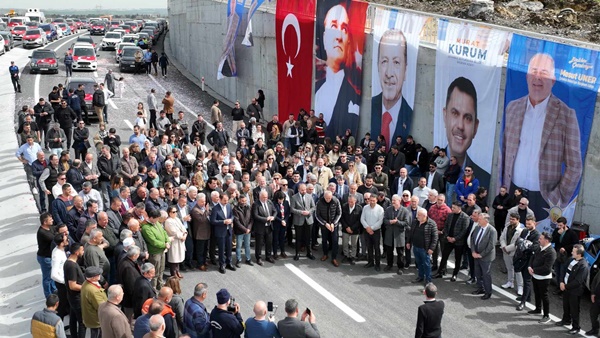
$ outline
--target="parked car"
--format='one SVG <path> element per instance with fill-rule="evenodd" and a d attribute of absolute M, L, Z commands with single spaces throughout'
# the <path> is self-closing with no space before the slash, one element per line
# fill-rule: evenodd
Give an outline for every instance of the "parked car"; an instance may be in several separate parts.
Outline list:
<path fill-rule="evenodd" d="M 139 49 L 141 52 L 141 48 L 134 46 L 126 46 L 128 47 L 124 47 L 121 53 L 121 56 L 119 68 L 120 72 L 132 71 L 135 70 L 136 65 L 135 62 L 135 54 Z"/>
<path fill-rule="evenodd" d="M 79 84 L 83 84 L 84 86 L 85 95 L 84 100 L 86 104 L 88 112 L 90 112 L 89 117 L 90 119 L 94 119 L 98 116 L 92 112 L 94 111 L 92 104 L 92 100 L 94 91 L 94 85 L 98 83 L 94 78 L 88 77 L 69 77 L 66 86 L 65 86 L 67 90 L 73 89 L 74 90 L 78 89 Z"/>
<path fill-rule="evenodd" d="M 120 61 L 122 52 L 125 47 L 135 47 L 137 46 L 133 43 L 127 42 L 119 42 L 115 50 L 115 52 L 116 62 L 119 63 Z"/>
<path fill-rule="evenodd" d="M 59 29 L 61 29 L 64 36 L 67 36 L 73 34 L 68 24 L 64 23 L 59 23 L 58 25 Z"/>
<path fill-rule="evenodd" d="M 34 47 L 38 46 L 42 47 L 49 43 L 47 39 L 46 34 L 40 27 L 35 29 L 28 29 L 25 33 L 22 38 L 24 48 Z"/>
<path fill-rule="evenodd" d="M 84 70 L 97 71 L 97 56 L 94 48 L 91 44 L 87 43 L 76 43 L 72 49 L 73 61 L 72 70 Z"/>
<path fill-rule="evenodd" d="M 106 32 L 106 24 L 100 21 L 96 21 L 91 24 L 89 30 L 91 35 L 104 35 Z"/>
<path fill-rule="evenodd" d="M 14 41 L 13 37 L 11 33 L 7 31 L 0 31 L 0 34 L 4 40 L 4 48 L 7 52 L 8 51 L 14 48 Z"/>
<path fill-rule="evenodd" d="M 108 32 L 102 40 L 101 45 L 101 50 L 103 51 L 109 49 L 116 49 L 116 45 L 121 41 L 121 34 L 118 32 Z"/>
<path fill-rule="evenodd" d="M 5 45 L 4 37 L 1 34 L 0 36 L 0 43 L 1 45 Z M 4 55 L 7 51 L 6 48 L 0 48 L 0 54 Z"/>
<path fill-rule="evenodd" d="M 11 33 L 14 39 L 17 40 L 22 40 L 23 36 L 25 33 L 27 29 L 27 27 L 25 26 L 16 26 L 12 28 Z"/>
<path fill-rule="evenodd" d="M 56 52 L 50 49 L 39 49 L 34 51 L 33 51 L 32 55 L 28 57 L 31 59 L 30 66 L 30 73 L 40 73 L 45 72 L 58 74 L 58 62 L 59 58 L 57 57 Z"/>
<path fill-rule="evenodd" d="M 58 40 L 58 36 L 56 28 L 51 24 L 41 24 L 39 28 L 43 30 L 46 34 L 47 40 L 50 42 L 57 40 Z"/>
<path fill-rule="evenodd" d="M 95 49 L 96 45 L 91 35 L 82 35 L 77 38 L 72 46 L 72 48 L 75 44 L 80 43 L 87 43 L 91 44 Z"/>

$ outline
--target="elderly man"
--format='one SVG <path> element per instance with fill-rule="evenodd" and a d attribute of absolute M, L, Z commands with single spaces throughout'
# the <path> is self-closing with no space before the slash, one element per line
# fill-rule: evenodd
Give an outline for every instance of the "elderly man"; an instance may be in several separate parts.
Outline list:
<path fill-rule="evenodd" d="M 107 301 L 107 296 L 99 282 L 102 274 L 102 269 L 95 266 L 88 266 L 85 271 L 85 279 L 86 279 L 81 287 L 80 298 L 81 296 L 81 307 L 83 322 L 86 328 L 90 329 L 90 338 L 99 338 L 101 335 L 101 326 L 98 313 L 98 310 L 101 304 Z"/>
<path fill-rule="evenodd" d="M 208 293 L 208 285 L 205 283 L 198 283 L 194 288 L 194 293 L 192 297 L 185 302 L 184 311 L 184 332 L 188 333 L 191 337 L 198 338 L 207 338 L 211 337 L 211 332 L 210 316 L 204 304 Z"/>
<path fill-rule="evenodd" d="M 386 229 L 384 237 L 384 248 L 387 252 L 387 265 L 384 271 L 389 271 L 393 268 L 394 248 L 396 248 L 397 258 L 397 275 L 402 275 L 404 266 L 405 231 L 406 232 L 410 230 L 411 217 L 407 209 L 401 205 L 401 197 L 396 194 L 392 196 L 392 205 L 385 209 L 383 223 Z"/>
<path fill-rule="evenodd" d="M 418 208 L 416 212 L 416 220 L 413 224 L 409 238 L 406 247 L 409 251 L 412 247 L 415 257 L 415 263 L 418 269 L 418 276 L 412 283 L 420 283 L 424 282 L 426 284 L 431 282 L 431 263 L 430 258 L 437 245 L 438 237 L 437 227 L 433 221 L 429 218 L 426 210 L 422 208 Z"/>
<path fill-rule="evenodd" d="M 302 246 L 306 247 L 307 257 L 312 260 L 316 259 L 311 252 L 311 229 L 314 222 L 313 215 L 316 207 L 313 199 L 307 192 L 306 184 L 300 184 L 298 188 L 298 193 L 292 197 L 291 206 L 291 210 L 293 222 L 296 232 L 296 250 L 294 260 L 299 260 L 299 257 Z"/>
<path fill-rule="evenodd" d="M 538 219 L 544 219 L 548 213 L 542 209 L 552 205 L 557 205 L 562 208 L 569 204 L 580 180 L 582 171 L 582 162 L 579 125 L 575 111 L 551 93 L 556 80 L 554 59 L 550 54 L 538 53 L 530 59 L 526 78 L 528 89 L 528 95 L 512 101 L 505 107 L 505 125 L 500 164 L 501 183 L 513 190 L 518 187 L 528 189 L 530 198 L 540 204 L 532 207 Z"/>
<path fill-rule="evenodd" d="M 131 335 L 131 327 L 127 318 L 120 308 L 120 303 L 122 302 L 124 295 L 124 291 L 121 285 L 116 284 L 109 287 L 107 294 L 107 301 L 99 305 L 98 314 L 102 335 L 105 338 L 110 338 L 127 337 Z"/>
<path fill-rule="evenodd" d="M 121 305 L 123 306 L 124 312 L 130 323 L 133 316 L 133 296 L 135 289 L 135 283 L 141 275 L 141 271 L 137 263 L 137 261 L 140 255 L 140 248 L 132 244 L 127 250 L 126 257 L 122 258 L 118 263 L 118 271 L 119 279 L 123 288 L 124 294 Z"/>
<path fill-rule="evenodd" d="M 340 266 L 337 259 L 339 236 L 339 226 L 342 213 L 341 205 L 338 199 L 334 197 L 332 191 L 325 191 L 323 195 L 316 204 L 316 208 L 315 217 L 318 223 L 322 226 L 323 244 L 323 255 L 320 260 L 325 262 L 328 258 L 329 250 L 331 249 L 332 264 L 336 267 Z"/>
<path fill-rule="evenodd" d="M 272 251 L 272 243 L 273 221 L 275 220 L 277 212 L 274 205 L 268 198 L 268 192 L 264 190 L 259 193 L 259 200 L 256 201 L 252 207 L 252 218 L 254 223 L 252 227 L 256 239 L 255 256 L 257 264 L 262 266 L 263 264 L 261 257 L 263 243 L 267 249 L 265 254 L 267 262 L 274 263 L 274 259 L 271 257 Z"/>
<path fill-rule="evenodd" d="M 148 260 L 156 269 L 156 277 L 152 279 L 152 283 L 156 288 L 160 288 L 164 284 L 162 275 L 163 275 L 165 264 L 165 251 L 170 249 L 170 243 L 171 241 L 168 235 L 160 221 L 161 215 L 159 210 L 148 210 L 148 220 L 142 226 L 142 235 L 148 247 L 148 251 L 150 256 Z"/>
<path fill-rule="evenodd" d="M 522 222 L 528 218 L 526 217 L 530 217 L 535 215 L 533 210 L 529 208 L 529 201 L 526 197 L 521 197 L 519 200 L 518 205 L 515 206 L 509 209 L 507 215 L 505 222 L 505 226 L 509 225 L 510 219 L 510 215 L 515 213 L 519 215 L 521 217 L 519 217 Z"/>
<path fill-rule="evenodd" d="M 102 275 L 107 281 L 109 276 L 111 265 L 108 258 L 103 249 L 105 247 L 103 233 L 101 230 L 96 228 L 90 231 L 90 239 L 85 247 L 84 256 L 84 260 L 85 266 L 89 267 L 94 266 L 101 268 L 103 270 Z"/>
<path fill-rule="evenodd" d="M 381 251 L 380 246 L 381 232 L 384 216 L 384 209 L 377 204 L 377 196 L 373 193 L 369 198 L 369 204 L 364 206 L 361 216 L 361 223 L 365 231 L 366 246 L 368 251 L 368 262 L 365 266 L 365 268 L 369 268 L 375 266 L 375 271 L 380 271 L 380 267 Z M 374 251 L 376 255 L 372 255 Z"/>
<path fill-rule="evenodd" d="M 489 214 L 485 213 L 480 213 L 478 221 L 478 226 L 473 232 L 470 239 L 472 255 L 475 265 L 475 274 L 477 281 L 478 289 L 472 293 L 478 295 L 482 294 L 481 300 L 491 299 L 492 289 L 491 264 L 495 258 L 495 248 L 497 237 L 495 228 L 489 224 Z"/>
<path fill-rule="evenodd" d="M 247 319 L 245 323 L 245 337 L 249 338 L 270 337 L 274 337 L 278 338 L 281 337 L 278 330 L 276 324 L 270 319 L 272 318 L 267 318 L 267 304 L 263 301 L 257 301 L 254 306 L 253 311 L 255 316 Z"/>
<path fill-rule="evenodd" d="M 457 201 L 452 204 L 452 213 L 448 215 L 445 222 L 441 241 L 443 242 L 442 259 L 440 263 L 438 273 L 434 278 L 440 278 L 444 276 L 446 272 L 446 267 L 447 261 L 452 251 L 455 253 L 455 265 L 451 280 L 452 282 L 456 281 L 458 273 L 460 270 L 463 252 L 467 237 L 470 229 L 469 227 L 470 221 L 469 217 L 465 212 L 461 211 L 461 203 Z"/>
<path fill-rule="evenodd" d="M 152 263 L 144 263 L 141 267 L 141 276 L 137 278 L 134 284 L 132 299 L 133 310 L 134 318 L 139 318 L 142 314 L 142 306 L 146 300 L 151 298 L 155 298 L 157 294 L 156 290 L 152 284 L 152 281 L 155 276 L 156 272 L 155 267 Z"/>

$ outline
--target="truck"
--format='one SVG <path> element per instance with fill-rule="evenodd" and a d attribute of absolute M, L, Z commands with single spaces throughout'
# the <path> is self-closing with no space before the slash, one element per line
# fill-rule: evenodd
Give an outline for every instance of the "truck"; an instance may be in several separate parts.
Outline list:
<path fill-rule="evenodd" d="M 37 8 L 28 8 L 25 14 L 26 17 L 29 17 L 31 22 L 45 23 L 46 19 L 44 13 Z"/>

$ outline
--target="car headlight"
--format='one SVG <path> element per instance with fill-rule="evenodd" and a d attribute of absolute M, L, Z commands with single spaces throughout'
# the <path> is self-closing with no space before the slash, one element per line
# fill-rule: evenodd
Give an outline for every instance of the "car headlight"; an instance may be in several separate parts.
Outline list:
<path fill-rule="evenodd" d="M 33 61 L 31 64 L 31 67 L 35 67 L 36 65 Z"/>

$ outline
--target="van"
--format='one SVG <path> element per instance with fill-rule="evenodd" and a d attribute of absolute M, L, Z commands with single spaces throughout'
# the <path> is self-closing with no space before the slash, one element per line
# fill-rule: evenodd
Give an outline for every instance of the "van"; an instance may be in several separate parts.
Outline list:
<path fill-rule="evenodd" d="M 95 49 L 91 44 L 87 43 L 76 43 L 72 49 L 73 62 L 72 69 L 75 70 L 85 70 L 96 71 L 98 66 L 97 63 L 97 57 Z"/>

